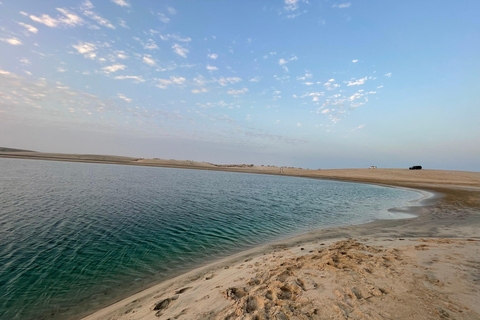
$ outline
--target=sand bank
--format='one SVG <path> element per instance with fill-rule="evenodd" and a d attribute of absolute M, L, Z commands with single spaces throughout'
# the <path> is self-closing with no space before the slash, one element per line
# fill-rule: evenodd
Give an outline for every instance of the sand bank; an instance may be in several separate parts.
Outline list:
<path fill-rule="evenodd" d="M 399 186 L 436 192 L 440 197 L 413 209 L 418 216 L 412 219 L 377 221 L 368 224 L 314 231 L 297 237 L 250 250 L 197 269 L 159 284 L 88 316 L 88 320 L 101 319 L 480 319 L 480 276 L 480 173 L 433 170 L 413 171 L 398 169 L 307 170 L 287 169 L 281 174 Z M 261 169 L 250 167 L 240 169 L 246 172 Z"/>

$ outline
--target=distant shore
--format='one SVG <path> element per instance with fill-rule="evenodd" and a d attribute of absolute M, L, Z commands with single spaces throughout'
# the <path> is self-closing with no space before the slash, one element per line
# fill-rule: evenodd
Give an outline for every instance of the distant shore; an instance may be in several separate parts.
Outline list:
<path fill-rule="evenodd" d="M 480 173 L 442 170 L 366 169 L 313 170 L 283 167 L 238 165 L 217 165 L 202 162 L 86 155 L 49 154 L 23 151 L 19 152 L 0 152 L 0 157 L 166 167 L 271 174 L 337 180 L 409 188 L 437 193 L 437 197 L 412 208 L 418 217 L 409 219 L 375 221 L 367 224 L 313 231 L 303 235 L 253 249 L 196 269 L 147 289 L 90 315 L 86 319 L 352 319 L 480 319 L 480 283 L 477 278 L 480 267 Z"/>

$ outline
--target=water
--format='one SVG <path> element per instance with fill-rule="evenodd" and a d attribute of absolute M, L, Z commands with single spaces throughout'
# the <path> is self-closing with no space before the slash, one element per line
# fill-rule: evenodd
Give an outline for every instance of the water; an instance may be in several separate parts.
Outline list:
<path fill-rule="evenodd" d="M 267 242 L 296 235 L 313 229 L 362 223 L 378 219 L 398 218 L 402 216 L 387 212 L 389 208 L 402 206 L 419 197 L 416 192 L 368 185 L 289 177 L 178 169 L 6 159 L 0 159 L 0 319 L 59 319 L 74 318 L 86 310 L 92 310 L 152 283 L 217 258 Z"/>

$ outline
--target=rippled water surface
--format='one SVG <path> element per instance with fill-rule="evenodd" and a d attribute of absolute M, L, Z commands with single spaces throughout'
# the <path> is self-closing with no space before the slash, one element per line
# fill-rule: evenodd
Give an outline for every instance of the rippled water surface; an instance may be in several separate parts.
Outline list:
<path fill-rule="evenodd" d="M 378 219 L 397 218 L 401 216 L 387 212 L 389 208 L 403 206 L 420 196 L 414 192 L 368 185 L 290 177 L 162 168 L 7 159 L 0 159 L 0 319 L 58 319 L 75 318 L 87 310 L 92 310 L 152 283 L 214 259 L 270 241 L 295 235 L 313 229 L 361 223 Z"/>

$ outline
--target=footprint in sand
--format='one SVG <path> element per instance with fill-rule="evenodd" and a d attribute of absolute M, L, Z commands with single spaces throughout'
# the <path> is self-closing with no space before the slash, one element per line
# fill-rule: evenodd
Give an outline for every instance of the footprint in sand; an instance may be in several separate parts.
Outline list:
<path fill-rule="evenodd" d="M 167 308 L 171 305 L 172 301 L 176 300 L 178 299 L 178 295 L 176 295 L 169 298 L 164 299 L 157 303 L 155 305 L 153 308 L 154 311 L 157 311 L 155 315 L 158 317 L 160 317 Z"/>
<path fill-rule="evenodd" d="M 215 277 L 216 275 L 212 273 L 211 274 L 207 274 L 205 277 L 205 280 L 209 280 Z"/>
<path fill-rule="evenodd" d="M 174 294 L 181 294 L 187 291 L 193 287 L 184 287 L 186 288 L 176 289 L 178 290 L 174 291 Z"/>

